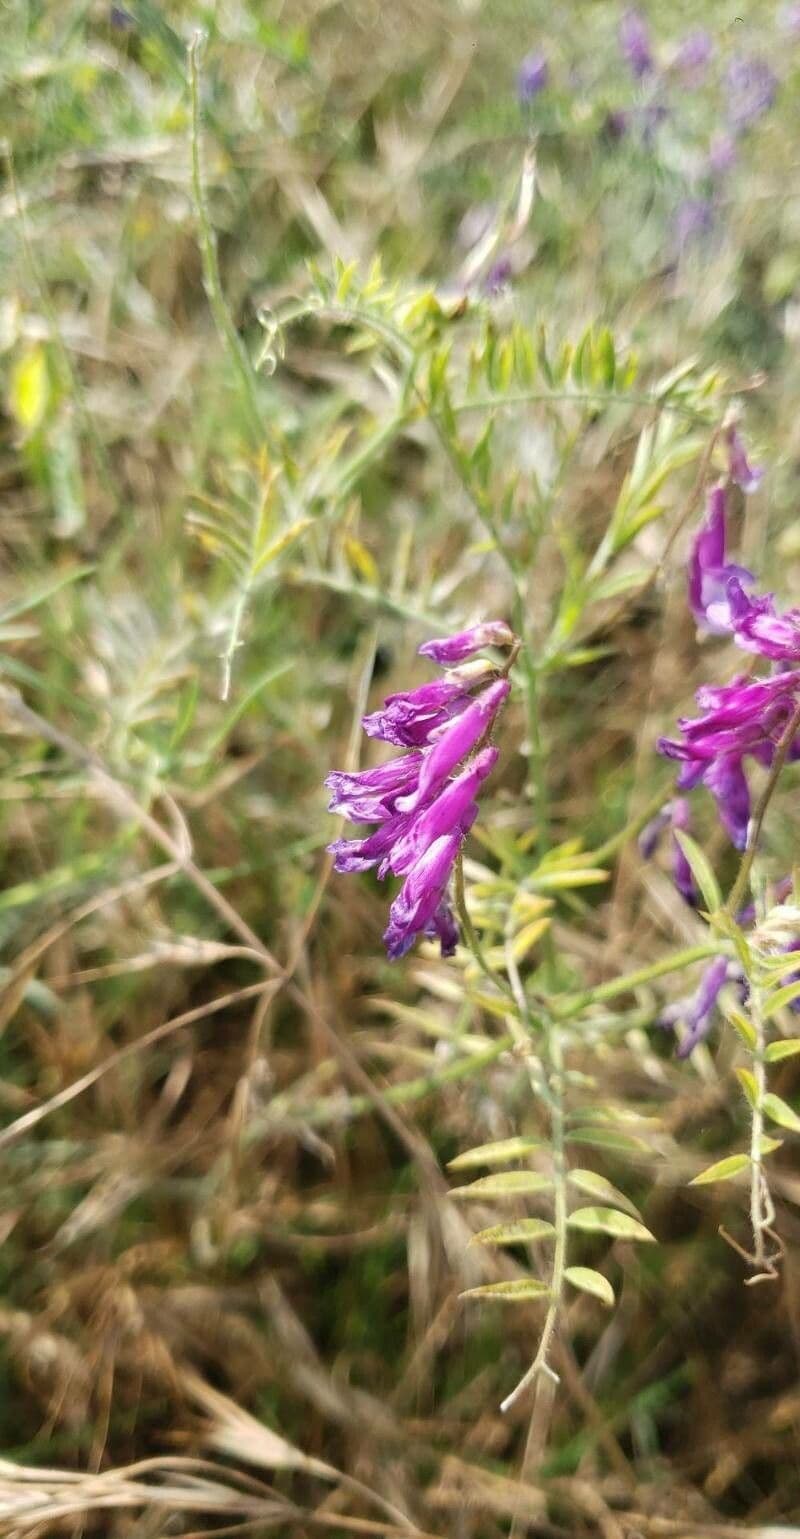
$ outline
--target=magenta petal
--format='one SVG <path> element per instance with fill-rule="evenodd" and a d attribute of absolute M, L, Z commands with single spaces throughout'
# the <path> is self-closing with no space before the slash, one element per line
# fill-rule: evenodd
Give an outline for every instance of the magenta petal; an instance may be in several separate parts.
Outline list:
<path fill-rule="evenodd" d="M 389 910 L 389 924 L 384 936 L 388 957 L 395 961 L 409 950 L 417 935 L 422 934 L 433 919 L 441 901 L 463 838 L 461 829 L 436 840 L 421 856 L 411 869 Z"/>
<path fill-rule="evenodd" d="M 420 654 L 431 658 L 439 664 L 448 665 L 459 663 L 472 656 L 487 645 L 508 646 L 513 642 L 514 636 L 508 625 L 501 621 L 488 621 L 446 638 L 435 639 L 425 643 L 418 649 Z"/>
<path fill-rule="evenodd" d="M 510 687 L 508 680 L 498 680 L 486 689 L 451 723 L 440 732 L 424 759 L 417 792 L 402 798 L 397 802 L 398 810 L 410 812 L 422 807 L 442 786 L 454 768 L 470 753 L 489 726 L 495 714 L 508 695 Z"/>
<path fill-rule="evenodd" d="M 411 820 L 408 832 L 395 845 L 390 860 L 391 869 L 397 874 L 403 874 L 413 865 L 425 848 L 436 839 L 458 827 L 473 803 L 480 786 L 493 767 L 498 757 L 498 750 L 492 746 L 480 752 L 458 777 L 447 784 L 435 800 L 424 810 L 417 815 L 407 814 Z"/>

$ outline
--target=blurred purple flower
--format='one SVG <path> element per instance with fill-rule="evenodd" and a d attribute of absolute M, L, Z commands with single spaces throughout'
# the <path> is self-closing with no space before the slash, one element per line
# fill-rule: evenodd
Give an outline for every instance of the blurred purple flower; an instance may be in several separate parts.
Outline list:
<path fill-rule="evenodd" d="M 701 81 L 714 54 L 714 42 L 709 32 L 703 28 L 696 28 L 687 34 L 679 46 L 674 61 L 675 65 L 688 83 L 696 84 Z"/>
<path fill-rule="evenodd" d="M 510 257 L 505 254 L 497 258 L 486 273 L 482 285 L 485 293 L 490 297 L 494 297 L 507 287 L 513 275 L 513 267 Z"/>
<path fill-rule="evenodd" d="M 621 20 L 619 30 L 619 42 L 621 51 L 635 78 L 641 78 L 653 71 L 654 65 L 648 25 L 641 11 L 632 8 L 626 11 Z"/>
<path fill-rule="evenodd" d="M 710 489 L 707 498 L 707 518 L 694 541 L 688 567 L 688 587 L 690 608 L 699 627 L 711 633 L 723 634 L 731 630 L 731 622 L 728 610 L 727 585 L 730 578 L 735 577 L 742 581 L 753 582 L 753 576 L 747 569 L 726 561 L 726 494 L 724 485 L 720 484 Z"/>
<path fill-rule="evenodd" d="M 714 218 L 713 206 L 709 199 L 703 198 L 691 197 L 683 200 L 676 211 L 674 228 L 678 247 L 682 251 L 693 242 L 698 240 L 709 233 L 713 226 Z"/>
<path fill-rule="evenodd" d="M 713 1020 L 713 1014 L 722 988 L 728 978 L 729 964 L 727 958 L 719 957 L 714 959 L 703 972 L 699 985 L 694 995 L 667 1007 L 659 1016 L 657 1024 L 663 1027 L 673 1029 L 682 1023 L 686 1029 L 677 1050 L 677 1057 L 686 1058 L 699 1043 L 708 1036 Z"/>
<path fill-rule="evenodd" d="M 764 467 L 753 466 L 749 463 L 743 441 L 735 425 L 730 425 L 726 432 L 726 440 L 728 448 L 729 472 L 732 480 L 746 493 L 752 493 L 758 488 L 764 476 Z"/>
<path fill-rule="evenodd" d="M 757 55 L 738 56 L 732 60 L 727 72 L 728 118 L 735 131 L 742 132 L 760 118 L 772 105 L 776 97 L 778 86 L 777 78 L 765 60 Z"/>
<path fill-rule="evenodd" d="M 734 137 L 727 133 L 718 133 L 712 140 L 708 154 L 708 168 L 713 175 L 720 176 L 725 174 L 732 169 L 737 157 L 736 143 Z"/>
<path fill-rule="evenodd" d="M 338 839 L 329 846 L 338 873 L 360 872 L 375 866 L 380 880 L 391 871 L 406 878 L 392 905 L 384 938 L 390 960 L 404 955 L 418 935 L 438 937 L 443 955 L 452 955 L 458 940 L 458 928 L 446 895 L 453 865 L 477 813 L 476 795 L 497 760 L 497 749 L 482 745 L 510 689 L 507 678 L 496 678 L 474 698 L 470 690 L 495 671 L 486 660 L 477 659 L 417 689 L 388 696 L 382 709 L 363 718 L 368 734 L 413 750 L 362 773 L 331 772 L 325 781 L 332 793 L 330 809 L 354 822 L 380 824 L 373 832 L 360 839 Z M 491 622 L 428 644 L 420 650 L 440 661 L 468 659 L 484 644 L 513 644 L 513 634 L 503 622 Z M 474 757 L 457 774 L 458 767 L 475 749 Z"/>
<path fill-rule="evenodd" d="M 519 101 L 523 106 L 529 104 L 547 85 L 549 74 L 548 62 L 544 54 L 538 51 L 532 51 L 525 56 L 518 72 L 517 83 Z"/>
<path fill-rule="evenodd" d="M 662 836 L 667 829 L 673 829 L 673 878 L 676 887 L 689 905 L 696 906 L 698 895 L 690 865 L 679 842 L 674 836 L 675 829 L 685 832 L 690 831 L 690 812 L 689 805 L 685 798 L 677 798 L 667 803 L 645 827 L 639 836 L 638 845 L 643 859 L 648 860 L 653 856 Z"/>

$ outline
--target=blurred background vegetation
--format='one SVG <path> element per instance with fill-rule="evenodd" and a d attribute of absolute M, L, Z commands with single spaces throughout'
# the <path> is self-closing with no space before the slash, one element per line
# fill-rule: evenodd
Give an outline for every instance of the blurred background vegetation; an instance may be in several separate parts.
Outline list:
<path fill-rule="evenodd" d="M 2 993 L 0 1021 L 0 1447 L 0 1515 L 7 1534 L 412 1533 L 482 1539 L 503 1535 L 777 1535 L 800 1511 L 800 1175 L 784 1150 L 775 1191 L 786 1254 L 780 1282 L 751 1289 L 717 1228 L 742 1224 L 741 1194 L 729 1186 L 686 1191 L 687 1180 L 734 1144 L 742 1123 L 726 1042 L 682 1065 L 651 1025 L 662 996 L 648 988 L 625 1000 L 624 1032 L 578 1055 L 596 1168 L 633 1196 L 659 1243 L 644 1250 L 587 1240 L 586 1257 L 611 1269 L 620 1302 L 612 1315 L 576 1295 L 553 1362 L 562 1377 L 547 1448 L 524 1460 L 530 1408 L 496 1409 L 532 1354 L 538 1311 L 462 1304 L 459 1291 L 486 1276 L 442 1169 L 463 1148 L 536 1127 L 520 1063 L 492 1049 L 501 1028 L 453 965 L 423 951 L 390 968 L 381 949 L 385 897 L 372 879 L 330 878 L 324 774 L 353 758 L 365 702 L 428 674 L 414 661 L 418 642 L 466 619 L 511 611 L 506 577 L 432 424 L 398 398 L 397 364 L 344 315 L 325 314 L 308 262 L 362 291 L 375 258 L 402 295 L 430 291 L 425 347 L 450 337 L 456 373 L 479 337 L 477 400 L 493 373 L 485 349 L 516 325 L 533 338 L 543 396 L 497 416 L 489 494 L 524 491 L 546 525 L 524 591 L 535 623 L 613 509 L 658 380 L 685 368 L 693 395 L 659 514 L 679 515 L 710 427 L 732 395 L 745 401 L 748 440 L 769 477 L 747 510 L 741 548 L 791 601 L 800 571 L 796 504 L 800 463 L 800 17 L 797 6 L 719 1 L 650 7 L 657 69 L 643 81 L 620 55 L 616 4 L 429 0 L 219 0 L 218 5 L 9 1 L 0 25 L 0 134 L 8 145 L 0 194 L 0 316 Z M 542 707 L 553 836 L 602 847 L 670 780 L 652 745 L 704 672 L 684 604 L 680 538 L 654 584 L 607 595 Z M 554 926 L 569 983 L 600 982 L 699 937 L 663 871 L 625 847 L 601 890 L 559 898 Z M 473 876 L 497 869 L 529 834 L 522 706 L 514 707 Z M 616 354 L 601 406 L 557 360 L 589 327 L 610 329 Z M 732 62 L 758 56 L 775 80 L 729 145 Z M 202 201 L 217 243 L 204 252 L 191 150 L 190 42 L 201 28 Z M 547 84 L 521 103 L 517 71 L 532 50 L 547 58 Z M 680 43 L 700 26 L 714 43 L 707 67 L 681 64 Z M 643 530 L 636 557 L 658 567 L 666 546 L 662 519 Z M 786 801 L 777 816 L 784 870 L 798 823 Z M 781 1067 L 781 1094 L 797 1092 L 796 1058 Z"/>

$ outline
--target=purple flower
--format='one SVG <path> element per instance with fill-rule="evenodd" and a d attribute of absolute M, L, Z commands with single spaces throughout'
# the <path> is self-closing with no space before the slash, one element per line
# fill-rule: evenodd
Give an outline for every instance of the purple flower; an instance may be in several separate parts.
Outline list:
<path fill-rule="evenodd" d="M 484 277 L 482 286 L 485 293 L 491 297 L 498 295 L 509 283 L 514 274 L 513 266 L 510 258 L 507 254 L 503 254 L 494 261 Z"/>
<path fill-rule="evenodd" d="M 354 822 L 377 822 L 391 816 L 394 811 L 397 797 L 417 786 L 422 757 L 421 753 L 412 753 L 388 761 L 373 769 L 355 773 L 332 771 L 324 783 L 333 792 L 328 811 L 341 815 Z"/>
<path fill-rule="evenodd" d="M 702 79 L 714 53 L 714 43 L 710 34 L 705 28 L 697 28 L 688 33 L 679 46 L 675 58 L 675 65 L 689 83 L 697 84 Z"/>
<path fill-rule="evenodd" d="M 742 761 L 749 755 L 765 766 L 771 765 L 776 748 L 791 717 L 800 692 L 800 671 L 783 673 L 754 681 L 742 676 L 725 686 L 700 688 L 695 697 L 704 714 L 696 718 L 678 720 L 683 740 L 659 739 L 658 751 L 681 763 L 678 788 L 687 791 L 703 781 L 717 802 L 720 818 L 736 848 L 746 848 L 750 808 L 750 798 Z M 800 754 L 800 743 L 793 746 L 792 757 Z"/>
<path fill-rule="evenodd" d="M 729 133 L 719 133 L 713 138 L 710 145 L 708 155 L 708 169 L 714 176 L 721 176 L 730 171 L 736 162 L 737 154 L 735 139 Z"/>
<path fill-rule="evenodd" d="M 495 747 L 480 747 L 511 688 L 506 678 L 497 678 L 474 698 L 470 691 L 495 670 L 485 659 L 470 660 L 438 680 L 388 697 L 382 710 L 363 718 L 368 735 L 415 749 L 361 773 L 332 772 L 325 781 L 332 793 L 330 809 L 353 821 L 380 825 L 361 839 L 338 839 L 329 846 L 337 873 L 355 873 L 377 866 L 379 880 L 391 872 L 406 878 L 391 907 L 385 941 L 390 960 L 404 955 L 418 935 L 438 937 L 443 957 L 454 954 L 459 932 L 446 893 L 456 857 L 477 814 L 476 794 L 498 759 Z M 495 621 L 428 644 L 423 650 L 442 661 L 462 661 L 488 642 L 510 645 L 516 640 L 504 622 Z M 457 774 L 458 766 L 477 748 L 474 756 Z"/>
<path fill-rule="evenodd" d="M 731 630 L 727 586 L 731 578 L 749 582 L 754 580 L 751 573 L 742 567 L 726 561 L 726 493 L 723 484 L 718 484 L 709 491 L 707 499 L 707 517 L 694 542 L 688 568 L 688 583 L 690 607 L 699 627 L 711 633 L 723 634 Z"/>
<path fill-rule="evenodd" d="M 397 806 L 400 811 L 409 812 L 420 810 L 439 791 L 453 770 L 472 750 L 489 729 L 492 719 L 507 697 L 511 686 L 506 678 L 487 687 L 468 707 L 437 733 L 428 753 L 423 757 L 417 790 L 398 799 Z"/>
<path fill-rule="evenodd" d="M 754 55 L 736 57 L 731 63 L 727 71 L 728 118 L 735 132 L 743 132 L 762 116 L 772 105 L 777 94 L 778 80 L 764 58 Z"/>
<path fill-rule="evenodd" d="M 549 70 L 547 60 L 543 53 L 534 51 L 526 55 L 519 69 L 517 83 L 519 101 L 523 106 L 528 104 L 544 89 L 548 82 Z"/>
<path fill-rule="evenodd" d="M 735 425 L 730 425 L 726 433 L 729 462 L 729 473 L 732 480 L 746 493 L 752 493 L 757 489 L 764 477 L 764 468 L 749 464 L 743 442 Z"/>
<path fill-rule="evenodd" d="M 469 702 L 468 686 L 460 676 L 452 675 L 423 685 L 412 691 L 396 693 L 387 697 L 383 709 L 365 716 L 363 720 L 364 729 L 368 736 L 392 743 L 398 746 L 420 746 L 428 741 L 432 732 L 447 723 L 455 713 Z M 484 677 L 491 672 L 491 665 L 486 663 L 480 674 Z"/>
<path fill-rule="evenodd" d="M 727 979 L 729 966 L 727 958 L 719 957 L 714 959 L 704 971 L 695 994 L 688 999 L 669 1006 L 662 1012 L 658 1020 L 660 1026 L 672 1028 L 682 1023 L 686 1028 L 677 1050 L 677 1057 L 686 1058 L 698 1044 L 707 1037 L 711 1027 L 714 1012 L 720 992 Z"/>
<path fill-rule="evenodd" d="M 485 646 L 494 645 L 502 647 L 511 645 L 515 638 L 508 625 L 501 621 L 489 621 L 472 627 L 447 638 L 434 639 L 421 645 L 418 650 L 420 655 L 430 658 L 441 665 L 450 665 L 459 663 L 473 656 Z"/>
<path fill-rule="evenodd" d="M 630 9 L 623 15 L 619 29 L 619 42 L 621 51 L 635 78 L 641 78 L 653 71 L 654 65 L 648 25 L 642 13 L 636 9 Z"/>
<path fill-rule="evenodd" d="M 682 200 L 677 209 L 675 216 L 675 234 L 678 246 L 681 251 L 695 240 L 699 240 L 711 230 L 714 220 L 713 206 L 709 199 L 692 197 Z"/>
<path fill-rule="evenodd" d="M 491 771 L 498 757 L 498 750 L 494 747 L 488 747 L 476 755 L 461 774 L 449 782 L 432 803 L 414 819 L 406 814 L 410 827 L 394 844 L 389 862 L 390 868 L 396 875 L 405 874 L 429 845 L 438 838 L 453 831 L 471 813 L 475 798 L 483 782 Z"/>
<path fill-rule="evenodd" d="M 389 923 L 383 935 L 389 960 L 396 960 L 406 954 L 419 934 L 442 934 L 440 927 L 444 897 L 454 864 L 477 807 L 468 822 L 449 834 L 439 838 L 422 854 L 411 868 L 389 911 Z M 449 908 L 444 908 L 449 942 L 454 922 Z"/>
<path fill-rule="evenodd" d="M 748 596 L 734 576 L 727 584 L 728 603 L 735 640 L 745 650 L 757 653 L 780 663 L 788 664 L 800 662 L 800 610 L 792 609 L 782 614 L 776 613 L 772 595 Z M 784 673 L 780 678 L 788 677 Z"/>
<path fill-rule="evenodd" d="M 688 832 L 691 824 L 689 805 L 685 798 L 677 798 L 668 802 L 645 827 L 639 835 L 638 846 L 643 859 L 648 860 L 653 856 L 664 832 L 670 828 Z M 698 900 L 698 894 L 689 862 L 678 840 L 673 837 L 673 878 L 676 887 L 689 905 L 696 907 Z"/>

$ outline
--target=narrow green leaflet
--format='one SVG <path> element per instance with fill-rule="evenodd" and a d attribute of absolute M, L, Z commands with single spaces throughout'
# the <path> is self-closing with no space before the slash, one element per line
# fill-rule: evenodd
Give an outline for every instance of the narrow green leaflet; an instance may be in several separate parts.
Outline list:
<path fill-rule="evenodd" d="M 764 1019 L 770 1019 L 785 1006 L 790 1005 L 800 997 L 800 981 L 796 980 L 779 989 L 767 999 L 764 1009 Z"/>
<path fill-rule="evenodd" d="M 713 913 L 722 906 L 722 895 L 711 865 L 702 849 L 690 835 L 679 829 L 674 829 L 674 836 L 686 857 L 704 900 L 708 913 Z"/>
<path fill-rule="evenodd" d="M 567 1134 L 569 1142 L 597 1148 L 632 1154 L 650 1152 L 649 1147 L 644 1141 L 627 1134 L 622 1133 L 610 1128 L 600 1127 L 586 1127 L 573 1130 Z"/>
<path fill-rule="evenodd" d="M 450 1195 L 455 1198 L 474 1198 L 483 1200 L 541 1193 L 552 1186 L 551 1178 L 532 1171 L 510 1171 L 480 1178 L 465 1186 L 454 1188 Z"/>
<path fill-rule="evenodd" d="M 749 1155 L 742 1153 L 738 1153 L 725 1158 L 711 1165 L 690 1181 L 689 1185 L 702 1185 L 729 1180 L 747 1169 L 750 1163 Z"/>
<path fill-rule="evenodd" d="M 746 1097 L 751 1107 L 755 1107 L 758 1093 L 755 1078 L 752 1072 L 745 1068 L 740 1067 L 735 1070 L 736 1075 L 744 1091 Z"/>
<path fill-rule="evenodd" d="M 534 1279 L 521 1279 L 483 1285 L 462 1292 L 459 1296 L 463 1298 L 484 1298 L 511 1301 L 523 1301 L 542 1298 L 550 1294 L 549 1285 Z"/>
<path fill-rule="evenodd" d="M 529 1218 L 491 1227 L 478 1232 L 471 1237 L 470 1244 L 498 1245 L 524 1243 L 540 1239 L 555 1232 L 553 1223 L 537 1218 Z"/>
<path fill-rule="evenodd" d="M 576 1168 L 568 1172 L 568 1181 L 579 1190 L 608 1204 L 618 1206 L 639 1220 L 640 1216 L 634 1204 L 605 1177 L 591 1170 Z"/>
<path fill-rule="evenodd" d="M 765 1057 L 767 1062 L 777 1062 L 796 1055 L 800 1052 L 800 1037 L 771 1042 L 766 1048 Z"/>
<path fill-rule="evenodd" d="M 626 1213 L 611 1208 L 594 1206 L 579 1209 L 569 1215 L 568 1222 L 571 1227 L 587 1232 L 606 1233 L 617 1238 L 651 1242 L 656 1239 L 644 1225 Z"/>
<path fill-rule="evenodd" d="M 615 1300 L 613 1288 L 607 1279 L 600 1273 L 592 1269 L 579 1266 L 572 1266 L 565 1269 L 565 1278 L 574 1287 L 596 1297 L 608 1307 L 613 1307 Z"/>
<path fill-rule="evenodd" d="M 764 1113 L 774 1122 L 790 1131 L 800 1132 L 800 1117 L 784 1100 L 772 1093 L 768 1093 L 764 1096 L 762 1104 Z"/>
<path fill-rule="evenodd" d="M 448 1168 L 454 1170 L 505 1163 L 516 1159 L 523 1158 L 543 1147 L 541 1140 L 523 1137 L 512 1137 L 507 1139 L 488 1143 L 466 1150 L 448 1162 Z"/>

